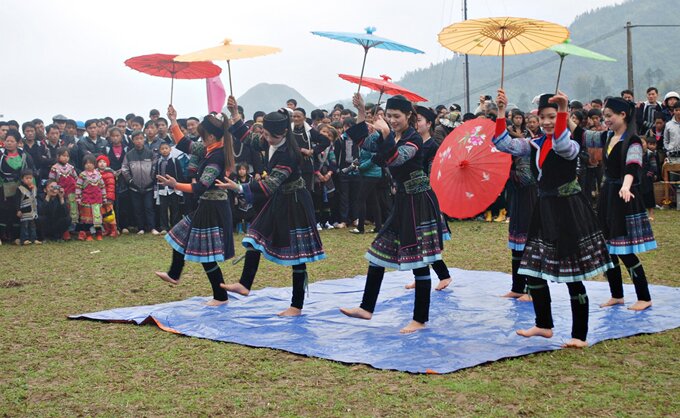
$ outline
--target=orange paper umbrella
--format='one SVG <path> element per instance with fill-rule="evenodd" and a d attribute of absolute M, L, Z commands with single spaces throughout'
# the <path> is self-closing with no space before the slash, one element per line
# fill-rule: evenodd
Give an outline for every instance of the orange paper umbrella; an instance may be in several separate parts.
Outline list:
<path fill-rule="evenodd" d="M 504 67 L 504 55 L 514 55 L 525 54 L 543 50 L 566 40 L 569 35 L 568 29 L 560 25 L 540 20 L 510 17 L 497 17 L 462 21 L 446 27 L 439 33 L 438 38 L 441 45 L 455 52 L 466 54 L 488 56 L 502 56 L 501 87 L 503 87 Z"/>
<path fill-rule="evenodd" d="M 493 122 L 487 119 L 473 119 L 454 129 L 443 141 L 434 159 L 430 176 L 431 185 L 436 194 L 443 212 L 452 217 L 462 219 L 474 216 L 482 212 L 494 202 L 502 191 L 508 178 L 512 160 L 511 155 L 499 152 L 491 141 L 496 127 Z"/>
<path fill-rule="evenodd" d="M 427 102 L 427 99 L 413 92 L 390 81 L 392 78 L 386 75 L 382 75 L 378 78 L 363 77 L 344 74 L 338 74 L 340 78 L 356 84 L 360 84 L 380 93 L 378 104 L 379 104 L 383 94 L 394 95 L 402 95 L 412 102 Z"/>
<path fill-rule="evenodd" d="M 238 59 L 251 58 L 276 53 L 282 50 L 275 47 L 251 45 L 246 45 L 232 44 L 230 39 L 225 39 L 222 45 L 193 52 L 177 56 L 174 60 L 182 62 L 207 61 L 227 61 L 229 78 L 230 94 L 233 94 L 230 61 Z"/>

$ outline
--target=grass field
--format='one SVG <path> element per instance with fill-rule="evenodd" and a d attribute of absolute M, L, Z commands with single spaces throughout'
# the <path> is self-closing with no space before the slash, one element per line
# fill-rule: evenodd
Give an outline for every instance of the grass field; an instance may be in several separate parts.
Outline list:
<path fill-rule="evenodd" d="M 85 243 L 77 242 L 26 247 L 0 246 L 0 416 L 232 416 L 566 416 L 680 416 L 680 330 L 604 342 L 583 350 L 562 350 L 492 363 L 446 375 L 415 375 L 298 356 L 282 352 L 177 336 L 153 327 L 66 320 L 66 315 L 126 306 L 161 303 L 210 293 L 201 265 L 189 264 L 181 285 L 173 289 L 154 277 L 152 271 L 167 268 L 171 252 L 163 239 L 146 235 Z M 447 265 L 467 269 L 510 271 L 510 254 L 506 247 L 507 225 L 472 222 L 452 222 L 453 238 L 444 254 Z M 329 259 L 309 265 L 311 281 L 365 274 L 366 262 L 361 258 L 373 235 L 353 236 L 343 229 L 321 233 Z M 653 226 L 661 249 L 641 256 L 651 283 L 680 287 L 680 212 L 658 212 Z M 263 261 L 254 287 L 290 286 L 289 270 Z M 223 264 L 226 281 L 238 280 L 241 267 Z"/>

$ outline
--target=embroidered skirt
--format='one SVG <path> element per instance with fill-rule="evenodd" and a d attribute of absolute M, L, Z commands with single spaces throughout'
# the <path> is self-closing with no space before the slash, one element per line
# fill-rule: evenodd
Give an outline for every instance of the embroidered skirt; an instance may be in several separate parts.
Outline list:
<path fill-rule="evenodd" d="M 607 179 L 603 184 L 598 203 L 598 217 L 606 239 L 609 252 L 616 255 L 641 253 L 655 249 L 657 246 L 647 214 L 640 187 L 632 184 L 630 192 L 636 197 L 625 203 L 618 193 L 621 187 L 621 181 L 612 181 Z"/>
<path fill-rule="evenodd" d="M 602 273 L 613 267 L 607 248 L 605 239 L 599 227 L 595 214 L 582 193 L 578 193 L 566 196 L 539 197 L 532 214 L 523 255 L 520 265 L 519 274 L 562 283 L 586 280 Z"/>
<path fill-rule="evenodd" d="M 509 219 L 510 217 L 509 227 L 508 248 L 515 251 L 523 251 L 527 240 L 527 235 L 533 209 L 538 199 L 537 190 L 537 186 L 531 184 L 530 186 L 516 187 L 513 193 L 510 194 L 509 210 Z"/>
<path fill-rule="evenodd" d="M 232 215 L 229 200 L 215 200 L 199 199 L 198 207 L 192 214 L 184 216 L 168 233 L 165 237 L 166 241 L 177 251 L 183 254 L 186 261 L 205 263 L 210 262 L 221 262 L 234 257 L 234 246 L 232 228 Z"/>
<path fill-rule="evenodd" d="M 103 220 L 101 210 L 102 204 L 97 203 L 88 204 L 84 203 L 79 205 L 78 204 L 79 220 L 80 224 L 92 225 L 95 227 L 101 227 Z"/>
<path fill-rule="evenodd" d="M 386 221 L 369 248 L 365 256 L 368 261 L 380 266 L 401 270 L 409 270 L 428 266 L 441 258 L 441 253 L 443 249 L 444 232 L 442 219 L 435 193 L 429 190 L 413 194 L 399 192 L 395 195 L 394 203 Z"/>
<path fill-rule="evenodd" d="M 289 266 L 318 261 L 326 258 L 320 237 L 316 228 L 314 209 L 310 192 L 305 188 L 301 188 L 287 193 L 280 188 L 266 201 L 250 224 L 246 235 L 242 241 L 244 247 L 254 249 L 262 253 L 265 258 L 277 264 Z"/>

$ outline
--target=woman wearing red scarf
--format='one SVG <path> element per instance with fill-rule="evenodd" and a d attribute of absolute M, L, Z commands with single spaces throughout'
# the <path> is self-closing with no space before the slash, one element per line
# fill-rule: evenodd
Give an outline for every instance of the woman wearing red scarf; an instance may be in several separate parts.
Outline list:
<path fill-rule="evenodd" d="M 538 201 L 533 209 L 525 247 L 518 273 L 527 276 L 527 284 L 536 315 L 536 325 L 529 329 L 516 331 L 519 335 L 527 337 L 540 336 L 551 339 L 553 326 L 549 288 L 546 280 L 567 284 L 571 298 L 572 320 L 572 337 L 563 346 L 580 348 L 587 346 L 588 316 L 588 298 L 582 281 L 600 274 L 613 266 L 595 215 L 581 191 L 576 175 L 576 159 L 581 146 L 571 139 L 567 126 L 567 112 L 568 98 L 560 91 L 557 95 L 545 94 L 539 98 L 538 114 L 544 135 L 536 139 L 513 138 L 508 135 L 505 120 L 498 118 L 493 142 L 499 150 L 517 156 L 531 156 L 531 169 L 538 182 Z M 500 114 L 504 114 L 508 101 L 503 89 L 499 89 L 497 101 Z"/>

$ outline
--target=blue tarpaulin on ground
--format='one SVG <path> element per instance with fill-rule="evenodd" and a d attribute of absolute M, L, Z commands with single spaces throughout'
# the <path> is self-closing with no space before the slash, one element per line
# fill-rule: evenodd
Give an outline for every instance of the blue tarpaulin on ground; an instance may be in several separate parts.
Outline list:
<path fill-rule="evenodd" d="M 268 347 L 298 354 L 349 363 L 364 363 L 380 369 L 390 369 L 416 373 L 446 373 L 492 361 L 544 351 L 557 350 L 570 337 L 571 315 L 568 292 L 565 285 L 550 283 L 555 331 L 553 339 L 537 337 L 528 339 L 515 335 L 515 329 L 532 327 L 534 320 L 533 304 L 498 297 L 510 289 L 511 277 L 506 273 L 452 269 L 453 284 L 444 291 L 432 291 L 430 319 L 427 329 L 403 336 L 398 330 L 411 320 L 414 292 L 403 287 L 412 280 L 412 272 L 391 272 L 386 274 L 375 314 L 370 321 L 344 317 L 337 308 L 358 306 L 361 300 L 365 276 L 311 283 L 302 317 L 280 318 L 275 314 L 290 306 L 291 288 L 266 288 L 254 291 L 247 297 L 230 294 L 230 304 L 217 307 L 208 307 L 203 304 L 211 298 L 196 297 L 181 301 L 155 305 L 130 307 L 72 316 L 69 318 L 136 323 L 155 323 L 163 329 L 184 335 L 257 347 Z M 610 297 L 607 282 L 590 282 L 585 283 L 590 300 L 589 343 L 647 333 L 653 333 L 680 327 L 680 287 L 650 286 L 654 307 L 641 312 L 630 311 L 623 306 L 603 309 L 597 305 Z M 625 292 L 628 302 L 636 300 L 633 285 L 625 285 Z"/>

